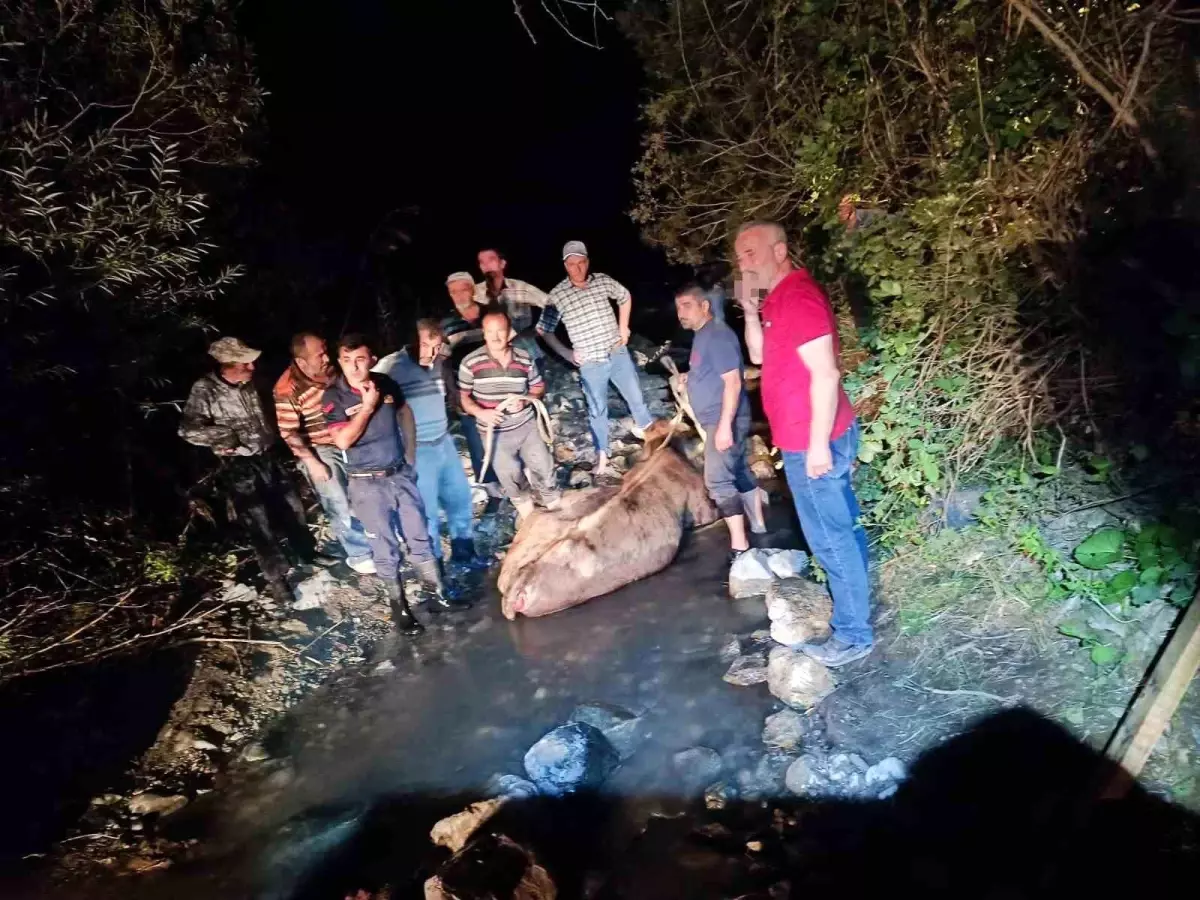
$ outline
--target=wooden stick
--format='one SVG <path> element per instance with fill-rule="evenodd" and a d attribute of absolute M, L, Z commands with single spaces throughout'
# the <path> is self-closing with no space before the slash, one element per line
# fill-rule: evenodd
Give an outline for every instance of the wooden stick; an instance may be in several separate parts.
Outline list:
<path fill-rule="evenodd" d="M 1141 772 L 1155 745 L 1164 732 L 1200 665 L 1200 593 L 1199 589 L 1180 621 L 1177 628 L 1150 669 L 1144 682 L 1129 709 L 1110 739 L 1105 752 L 1110 759 L 1120 764 L 1128 776 L 1135 777 Z M 1118 779 L 1119 783 L 1110 787 L 1120 795 L 1127 789 L 1128 779 Z"/>

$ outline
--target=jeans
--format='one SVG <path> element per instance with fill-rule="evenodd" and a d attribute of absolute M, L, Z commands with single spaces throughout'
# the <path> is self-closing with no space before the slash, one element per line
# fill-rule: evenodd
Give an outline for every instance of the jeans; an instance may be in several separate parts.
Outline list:
<path fill-rule="evenodd" d="M 833 605 L 831 624 L 834 635 L 845 642 L 856 645 L 872 645 L 873 634 L 869 619 L 870 605 L 870 589 L 868 575 L 868 549 L 865 531 L 859 521 L 860 511 L 851 483 L 851 469 L 857 453 L 859 428 L 856 420 L 845 433 L 831 443 L 833 469 L 818 479 L 810 479 L 806 473 L 806 452 L 782 452 L 786 478 L 791 491 L 803 533 L 813 555 L 826 572 Z"/>
<path fill-rule="evenodd" d="M 452 540 L 473 538 L 473 515 L 471 490 L 452 438 L 448 433 L 436 441 L 417 444 L 416 451 L 417 486 L 424 503 L 427 530 L 434 557 L 440 560 L 442 556 L 440 519 L 443 508 L 446 514 L 449 535 Z"/>
<path fill-rule="evenodd" d="M 531 487 L 538 501 L 544 506 L 552 503 L 561 496 L 555 480 L 555 463 L 538 430 L 536 419 L 532 419 L 520 426 L 506 431 L 497 430 L 494 434 L 494 448 L 492 464 L 505 495 L 515 504 L 530 500 Z"/>
<path fill-rule="evenodd" d="M 371 550 L 361 522 L 353 518 L 347 493 L 347 479 L 345 463 L 338 448 L 328 445 L 319 445 L 314 448 L 319 459 L 329 468 L 331 475 L 329 479 L 319 484 L 313 482 L 306 466 L 299 466 L 313 488 L 321 507 L 329 521 L 334 535 L 341 545 L 349 563 L 358 563 L 371 558 Z"/>
<path fill-rule="evenodd" d="M 286 539 L 295 557 L 307 562 L 313 552 L 313 541 L 307 525 L 304 507 L 291 479 L 291 473 L 268 452 L 251 456 L 225 458 L 218 479 L 232 501 L 238 520 L 246 530 L 263 574 L 268 581 L 280 582 L 286 578 L 290 565 L 281 545 Z"/>
<path fill-rule="evenodd" d="M 401 556 L 397 524 L 406 544 L 411 561 L 417 563 L 432 559 L 433 555 L 427 532 L 424 506 L 416 484 L 414 470 L 405 464 L 398 472 L 382 477 L 349 477 L 348 494 L 352 505 L 365 529 L 379 577 L 386 580 L 396 580 Z"/>
<path fill-rule="evenodd" d="M 610 382 L 614 385 L 630 409 L 635 424 L 641 428 L 647 427 L 653 420 L 642 397 L 636 368 L 627 348 L 622 346 L 612 351 L 605 361 L 583 363 L 580 369 L 588 411 L 590 431 L 597 453 L 607 453 L 609 445 L 608 436 L 608 386 Z"/>
<path fill-rule="evenodd" d="M 482 438 L 475 419 L 466 413 L 458 413 L 458 419 L 462 433 L 466 439 L 470 460 L 476 483 L 494 483 L 498 480 L 494 472 L 489 466 L 489 471 L 481 480 L 479 475 L 483 462 L 485 452 Z"/>
<path fill-rule="evenodd" d="M 709 496 L 723 519 L 745 514 L 741 495 L 757 489 L 757 483 L 750 470 L 745 453 L 745 442 L 750 430 L 750 419 L 748 415 L 736 417 L 732 426 L 733 444 L 726 451 L 717 451 L 713 437 L 718 423 L 707 423 L 703 426 L 709 436 L 704 449 L 704 479 Z"/>

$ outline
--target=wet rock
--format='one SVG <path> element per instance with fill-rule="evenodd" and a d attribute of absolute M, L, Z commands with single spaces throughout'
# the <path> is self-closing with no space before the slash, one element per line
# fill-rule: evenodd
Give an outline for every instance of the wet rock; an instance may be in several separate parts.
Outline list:
<path fill-rule="evenodd" d="M 322 569 L 305 579 L 295 586 L 294 593 L 296 598 L 292 605 L 292 609 L 303 610 L 319 608 L 330 602 L 333 597 L 333 590 L 337 587 L 337 583 L 328 570 Z"/>
<path fill-rule="evenodd" d="M 496 813 L 510 798 L 502 796 L 473 803 L 460 812 L 445 818 L 436 823 L 431 830 L 430 839 L 436 845 L 444 847 L 457 854 L 476 831 Z"/>
<path fill-rule="evenodd" d="M 788 790 L 796 794 L 802 795 L 810 793 L 823 783 L 815 757 L 808 755 L 803 755 L 790 764 L 785 775 L 785 784 Z"/>
<path fill-rule="evenodd" d="M 166 816 L 184 807 L 189 802 L 187 797 L 179 794 L 165 795 L 152 792 L 146 792 L 132 797 L 129 802 L 129 811 L 134 815 L 149 815 L 154 814 Z"/>
<path fill-rule="evenodd" d="M 741 655 L 741 643 L 739 638 L 735 636 L 729 638 L 728 642 L 724 644 L 718 652 L 718 656 L 721 661 L 729 663 Z"/>
<path fill-rule="evenodd" d="M 753 654 L 739 657 L 733 661 L 728 670 L 723 677 L 724 681 L 739 686 L 747 686 L 768 682 L 768 671 L 766 657 L 760 654 Z"/>
<path fill-rule="evenodd" d="M 829 758 L 827 765 L 827 775 L 829 780 L 836 783 L 850 782 L 854 777 L 862 778 L 858 768 L 849 754 L 835 754 Z"/>
<path fill-rule="evenodd" d="M 720 754 L 708 747 L 692 747 L 676 753 L 673 758 L 673 765 L 685 784 L 685 790 L 689 793 L 703 789 L 705 785 L 711 784 L 721 773 L 723 764 Z"/>
<path fill-rule="evenodd" d="M 523 799 L 535 796 L 539 793 L 536 785 L 527 780 L 511 774 L 496 774 L 489 779 L 486 789 L 488 794 L 499 797 L 507 797 L 511 799 Z"/>
<path fill-rule="evenodd" d="M 218 603 L 235 604 L 248 603 L 260 599 L 257 591 L 252 587 L 244 584 L 229 582 L 223 582 L 221 593 L 216 598 Z"/>
<path fill-rule="evenodd" d="M 775 641 L 788 646 L 796 646 L 802 643 L 824 641 L 831 633 L 829 622 L 832 614 L 832 603 L 827 590 L 822 586 L 803 578 L 788 578 L 771 584 L 767 592 L 767 611 L 772 623 L 771 636 Z"/>
<path fill-rule="evenodd" d="M 752 549 L 740 555 L 730 568 L 729 581 L 729 592 L 732 597 L 739 598 L 765 594 L 772 582 L 773 576 L 768 566 L 769 555 L 762 550 Z"/>
<path fill-rule="evenodd" d="M 768 661 L 768 688 L 773 695 L 795 709 L 808 710 L 833 692 L 835 685 L 829 671 L 825 666 L 801 653 L 782 647 L 778 647 L 771 651 Z"/>
<path fill-rule="evenodd" d="M 903 762 L 895 757 L 889 757 L 866 769 L 865 780 L 868 785 L 873 785 L 891 781 L 903 781 L 907 776 L 906 768 Z"/>
<path fill-rule="evenodd" d="M 524 767 L 529 778 L 543 793 L 557 795 L 600 784 L 619 764 L 618 754 L 601 731 L 590 724 L 579 722 L 555 728 L 533 745 L 524 757 Z"/>
<path fill-rule="evenodd" d="M 782 579 L 798 578 L 808 570 L 809 564 L 808 555 L 802 551 L 793 549 L 773 551 L 767 561 L 768 568 L 775 577 Z"/>
<path fill-rule="evenodd" d="M 617 753 L 622 762 L 632 756 L 644 739 L 642 727 L 642 719 L 632 712 L 621 707 L 600 702 L 594 702 L 578 706 L 568 718 L 568 723 L 584 723 L 599 729 Z"/>
<path fill-rule="evenodd" d="M 898 789 L 898 785 L 894 783 L 891 783 L 877 794 L 877 799 L 882 800 L 888 799 L 897 793 Z"/>
<path fill-rule="evenodd" d="M 262 745 L 256 742 L 253 742 L 245 746 L 241 754 L 241 758 L 247 762 L 259 762 L 270 758 L 270 755 Z"/>
<path fill-rule="evenodd" d="M 738 772 L 736 779 L 740 790 L 743 796 L 772 796 L 778 794 L 792 759 L 779 753 L 767 753 L 758 759 L 757 763 L 753 769 L 744 769 Z"/>
<path fill-rule="evenodd" d="M 305 622 L 298 619 L 291 619 L 280 623 L 279 628 L 287 632 L 300 635 L 307 635 L 312 633 L 309 627 Z"/>
<path fill-rule="evenodd" d="M 592 474 L 585 469 L 575 469 L 570 474 L 568 481 L 569 488 L 582 488 L 591 486 L 593 479 Z"/>
<path fill-rule="evenodd" d="M 799 749 L 806 730 L 806 720 L 801 714 L 791 709 L 785 709 L 766 718 L 762 735 L 763 743 L 771 748 L 786 751 Z"/>
<path fill-rule="evenodd" d="M 566 443 L 555 445 L 554 454 L 555 460 L 560 463 L 567 463 L 573 461 L 576 457 L 576 451 L 574 446 Z"/>
<path fill-rule="evenodd" d="M 191 745 L 193 749 L 204 751 L 216 751 L 220 748 L 215 744 L 209 741 L 197 738 L 192 740 Z"/>
<path fill-rule="evenodd" d="M 710 810 L 720 810 L 725 808 L 728 804 L 737 800 L 738 796 L 736 788 L 728 782 L 720 781 L 709 786 L 705 791 L 704 797 L 705 807 Z"/>

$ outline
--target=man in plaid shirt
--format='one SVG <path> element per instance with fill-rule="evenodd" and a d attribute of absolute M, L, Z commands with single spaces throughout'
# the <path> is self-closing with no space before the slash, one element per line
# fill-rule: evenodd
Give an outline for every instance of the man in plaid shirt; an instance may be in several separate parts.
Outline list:
<path fill-rule="evenodd" d="M 631 295 L 628 290 L 604 273 L 590 273 L 586 246 L 581 241 L 570 241 L 563 247 L 563 260 L 568 276 L 550 292 L 536 330 L 557 353 L 580 368 L 589 415 L 589 424 L 597 454 L 596 473 L 604 471 L 608 464 L 608 383 L 613 383 L 633 414 L 633 434 L 641 439 L 652 418 L 642 396 L 636 368 L 626 346 L 630 336 Z M 554 334 L 560 321 L 565 324 L 573 349 L 567 349 Z M 611 304 L 617 302 L 618 315 L 614 315 Z"/>

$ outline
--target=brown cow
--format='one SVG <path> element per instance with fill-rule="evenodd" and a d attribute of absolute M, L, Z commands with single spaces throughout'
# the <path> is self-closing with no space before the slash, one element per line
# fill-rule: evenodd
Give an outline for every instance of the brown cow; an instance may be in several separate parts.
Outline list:
<path fill-rule="evenodd" d="M 647 431 L 643 459 L 627 473 L 620 486 L 598 487 L 564 493 L 559 509 L 535 511 L 520 527 L 503 562 L 498 582 L 504 615 L 511 620 L 518 614 L 533 617 L 548 615 L 595 598 L 665 568 L 675 558 L 685 526 L 706 526 L 719 516 L 708 498 L 701 474 L 669 445 L 673 429 L 668 422 L 655 422 Z"/>

